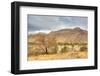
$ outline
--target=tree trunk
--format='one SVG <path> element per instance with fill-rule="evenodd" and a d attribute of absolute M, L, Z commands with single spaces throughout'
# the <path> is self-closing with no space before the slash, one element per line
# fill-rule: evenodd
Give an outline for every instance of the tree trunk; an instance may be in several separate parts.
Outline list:
<path fill-rule="evenodd" d="M 46 54 L 48 54 L 48 51 L 46 47 Z"/>

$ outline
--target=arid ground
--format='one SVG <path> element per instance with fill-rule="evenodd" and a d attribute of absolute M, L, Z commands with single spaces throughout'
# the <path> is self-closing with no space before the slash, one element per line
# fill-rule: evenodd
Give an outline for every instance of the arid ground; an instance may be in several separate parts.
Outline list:
<path fill-rule="evenodd" d="M 35 56 L 30 56 L 28 57 L 28 61 L 39 60 L 52 60 L 65 59 L 84 59 L 88 57 L 88 55 L 87 51 L 83 51 L 85 52 L 69 52 L 56 54 L 47 54 Z"/>

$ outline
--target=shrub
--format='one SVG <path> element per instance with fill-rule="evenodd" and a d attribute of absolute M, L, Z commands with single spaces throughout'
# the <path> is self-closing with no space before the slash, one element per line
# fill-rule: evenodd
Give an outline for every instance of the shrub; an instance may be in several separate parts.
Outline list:
<path fill-rule="evenodd" d="M 48 48 L 48 54 L 56 54 L 57 52 L 57 47 L 52 47 Z"/>
<path fill-rule="evenodd" d="M 61 52 L 64 53 L 68 51 L 67 48 L 68 47 L 63 47 L 65 48 L 62 48 Z"/>
<path fill-rule="evenodd" d="M 87 51 L 87 47 L 82 47 L 81 46 L 80 51 Z"/>

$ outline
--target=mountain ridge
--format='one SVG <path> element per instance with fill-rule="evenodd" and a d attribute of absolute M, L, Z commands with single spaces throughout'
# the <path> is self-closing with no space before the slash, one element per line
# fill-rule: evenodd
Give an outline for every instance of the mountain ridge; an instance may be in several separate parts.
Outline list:
<path fill-rule="evenodd" d="M 51 32 L 47 34 L 42 32 L 40 32 L 36 34 L 34 34 L 28 35 L 29 39 L 30 42 L 30 39 L 33 40 L 34 43 L 36 41 L 34 40 L 40 36 L 44 36 L 46 38 L 44 39 L 55 38 L 58 43 L 66 43 L 64 42 L 69 43 L 87 43 L 88 39 L 88 31 L 86 30 L 84 30 L 78 27 L 74 27 L 76 28 L 70 29 L 68 28 L 55 31 L 51 31 Z"/>

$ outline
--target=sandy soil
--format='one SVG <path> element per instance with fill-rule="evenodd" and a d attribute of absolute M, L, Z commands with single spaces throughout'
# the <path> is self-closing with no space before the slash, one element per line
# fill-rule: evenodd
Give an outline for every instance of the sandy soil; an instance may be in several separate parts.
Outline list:
<path fill-rule="evenodd" d="M 60 59 L 58 60 L 67 59 L 84 59 L 88 58 L 88 52 L 86 51 L 82 51 L 84 52 L 69 52 L 56 54 L 47 54 L 35 56 L 28 56 L 28 61 L 39 60 L 56 60 Z"/>

